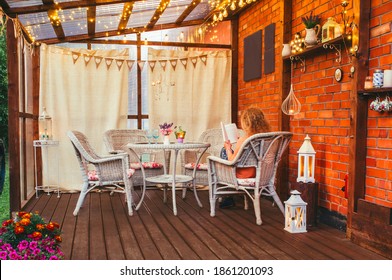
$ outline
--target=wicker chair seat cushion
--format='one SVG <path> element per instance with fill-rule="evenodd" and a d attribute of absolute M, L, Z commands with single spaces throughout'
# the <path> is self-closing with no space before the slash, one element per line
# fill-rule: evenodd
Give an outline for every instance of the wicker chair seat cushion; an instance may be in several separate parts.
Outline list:
<path fill-rule="evenodd" d="M 208 170 L 208 166 L 207 163 L 199 163 L 197 166 L 197 170 Z M 195 163 L 187 163 L 183 166 L 187 169 L 189 169 L 193 170 L 195 166 Z"/>
<path fill-rule="evenodd" d="M 99 181 L 99 178 L 97 173 L 96 170 L 89 170 L 87 176 L 88 176 L 88 180 L 91 181 Z M 135 169 L 131 168 L 127 170 L 127 172 L 128 178 L 131 178 L 135 172 Z"/>
<path fill-rule="evenodd" d="M 160 163 L 154 162 L 143 162 L 142 164 L 144 169 L 160 169 L 164 166 Z M 137 170 L 141 169 L 141 166 L 139 162 L 132 162 L 134 163 L 130 163 L 130 167 L 133 169 Z"/>
<path fill-rule="evenodd" d="M 245 186 L 247 186 L 254 187 L 256 182 L 256 178 L 249 178 L 241 179 L 237 178 L 237 181 L 238 185 Z"/>

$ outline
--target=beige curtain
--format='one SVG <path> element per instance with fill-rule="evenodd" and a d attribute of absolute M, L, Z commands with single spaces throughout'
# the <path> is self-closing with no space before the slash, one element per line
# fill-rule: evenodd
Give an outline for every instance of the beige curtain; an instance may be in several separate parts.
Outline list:
<path fill-rule="evenodd" d="M 40 114 L 44 106 L 53 120 L 53 134 L 55 139 L 60 141 L 57 155 L 59 160 L 60 171 L 59 180 L 61 189 L 70 191 L 80 190 L 81 182 L 81 174 L 75 153 L 70 141 L 66 134 L 68 130 L 77 130 L 83 132 L 88 138 L 92 146 L 98 154 L 106 154 L 103 142 L 103 134 L 107 129 L 120 128 L 126 128 L 128 96 L 128 68 L 125 60 L 129 59 L 127 49 L 121 51 L 113 50 L 98 50 L 72 49 L 42 45 L 40 60 Z M 44 169 L 44 177 L 52 181 L 56 179 L 52 177 L 55 172 Z M 53 163 L 53 157 L 46 159 Z M 45 176 L 49 173 L 49 177 Z"/>
<path fill-rule="evenodd" d="M 150 48 L 148 54 L 148 63 L 143 67 L 149 67 L 148 71 L 149 75 L 148 83 L 149 93 L 149 122 L 150 128 L 158 128 L 158 125 L 167 122 L 172 122 L 177 126 L 182 126 L 182 129 L 186 131 L 185 141 L 196 140 L 205 129 L 220 127 L 220 122 L 231 123 L 231 51 L 193 51 L 171 50 L 158 50 Z M 171 141 L 175 141 L 175 136 L 171 135 Z"/>

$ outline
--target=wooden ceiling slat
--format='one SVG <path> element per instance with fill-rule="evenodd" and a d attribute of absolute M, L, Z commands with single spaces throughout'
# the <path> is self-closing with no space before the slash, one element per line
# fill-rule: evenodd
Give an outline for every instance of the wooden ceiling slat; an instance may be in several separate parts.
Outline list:
<path fill-rule="evenodd" d="M 48 16 L 50 20 L 50 22 L 53 28 L 58 39 L 62 39 L 65 38 L 65 34 L 63 29 L 61 23 L 58 13 L 58 10 L 56 9 L 52 9 L 47 11 Z M 52 0 L 43 0 L 43 3 L 46 5 L 54 5 L 54 1 Z"/>
<path fill-rule="evenodd" d="M 141 33 L 145 31 L 145 27 L 135 27 L 137 28 L 128 29 L 121 31 L 121 32 L 117 30 L 98 32 L 93 36 L 89 36 L 88 34 L 84 34 L 72 36 L 68 36 L 60 41 L 58 38 L 53 38 L 39 41 L 46 44 L 54 44 L 68 42 L 72 42 L 89 39 L 99 38 L 103 38 L 112 36 L 116 36 L 122 34 L 128 34 Z M 158 27 L 154 27 L 149 31 L 168 29 L 178 28 L 179 26 L 173 22 L 168 24 L 163 24 Z M 191 21 L 184 21 L 181 25 L 182 27 L 198 25 L 204 23 L 204 20 L 193 20 Z"/>
<path fill-rule="evenodd" d="M 156 46 L 169 46 L 174 47 L 197 48 L 212 48 L 231 49 L 232 47 L 231 45 L 223 44 L 219 44 L 197 43 L 175 42 L 148 41 L 147 43 L 143 42 L 142 43 L 143 45 Z M 139 42 L 134 40 L 109 40 L 99 39 L 96 39 L 92 40 L 80 40 L 76 42 L 79 43 L 103 44 L 108 45 L 106 44 L 128 45 L 136 45 L 140 44 L 140 40 Z"/>
<path fill-rule="evenodd" d="M 123 12 L 118 26 L 118 31 L 123 30 L 125 29 L 127 25 L 131 14 L 133 9 L 134 3 L 135 2 L 130 2 L 132 3 L 125 3 L 123 8 Z"/>
<path fill-rule="evenodd" d="M 95 34 L 96 20 L 96 6 L 89 6 L 87 12 L 87 23 L 88 33 L 91 37 L 92 36 Z M 97 3 L 96 2 L 95 0 L 94 0 L 89 0 L 89 1 L 92 5 Z"/>
<path fill-rule="evenodd" d="M 161 0 L 161 1 L 153 16 L 152 17 L 146 27 L 147 30 L 151 30 L 155 25 L 156 23 L 159 19 L 162 14 L 166 9 L 170 2 L 170 0 Z"/>
<path fill-rule="evenodd" d="M 181 24 L 192 11 L 198 6 L 201 1 L 202 0 L 193 0 L 191 4 L 189 4 L 182 14 L 179 16 L 175 23 L 177 24 Z"/>
<path fill-rule="evenodd" d="M 9 16 L 13 17 L 16 15 L 29 14 L 42 12 L 46 12 L 53 9 L 60 9 L 64 10 L 88 7 L 94 7 L 111 4 L 117 4 L 135 2 L 142 1 L 144 0 L 97 0 L 92 2 L 88 0 L 79 1 L 65 2 L 60 3 L 56 4 L 52 1 L 44 0 L 53 3 L 51 4 L 47 4 L 30 6 L 17 8 L 10 8 L 9 5 L 7 9 L 3 3 L 7 4 L 5 0 L 0 0 L 0 3 L 4 10 Z"/>

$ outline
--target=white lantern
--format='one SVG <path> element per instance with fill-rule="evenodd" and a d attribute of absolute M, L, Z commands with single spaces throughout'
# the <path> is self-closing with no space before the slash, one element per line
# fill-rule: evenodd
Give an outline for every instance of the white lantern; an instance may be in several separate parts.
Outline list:
<path fill-rule="evenodd" d="M 310 182 L 314 183 L 315 181 L 314 175 L 315 167 L 315 155 L 316 153 L 310 141 L 310 138 L 307 134 L 302 145 L 297 153 L 298 153 L 298 173 L 297 182 L 302 182 L 306 183 Z"/>
<path fill-rule="evenodd" d="M 39 139 L 42 140 L 51 140 L 53 139 L 52 134 L 52 119 L 47 113 L 45 109 L 45 107 L 43 107 L 43 109 L 42 113 L 39 117 L 38 119 L 39 121 Z"/>
<path fill-rule="evenodd" d="M 288 200 L 284 202 L 285 204 L 285 230 L 291 233 L 300 233 L 307 232 L 306 227 L 306 207 L 307 203 L 303 201 L 300 195 L 301 193 L 296 190 L 291 191 L 291 196 Z"/>

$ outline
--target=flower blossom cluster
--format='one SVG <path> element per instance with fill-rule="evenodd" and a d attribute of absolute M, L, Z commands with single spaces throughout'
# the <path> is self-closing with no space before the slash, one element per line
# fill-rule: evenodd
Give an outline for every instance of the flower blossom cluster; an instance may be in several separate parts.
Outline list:
<path fill-rule="evenodd" d="M 167 123 L 165 122 L 164 124 L 160 124 L 159 126 L 160 128 L 160 132 L 163 134 L 161 135 L 167 136 L 171 134 L 173 130 L 172 128 L 173 124 L 174 123 Z"/>
<path fill-rule="evenodd" d="M 52 260 L 63 259 L 64 255 L 60 248 L 60 244 L 62 240 L 61 236 L 61 232 L 59 228 L 59 224 L 54 222 L 45 223 L 42 217 L 41 217 L 36 213 L 20 212 L 16 213 L 16 218 L 3 221 L 0 231 L 0 260 Z"/>

